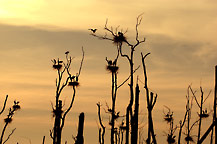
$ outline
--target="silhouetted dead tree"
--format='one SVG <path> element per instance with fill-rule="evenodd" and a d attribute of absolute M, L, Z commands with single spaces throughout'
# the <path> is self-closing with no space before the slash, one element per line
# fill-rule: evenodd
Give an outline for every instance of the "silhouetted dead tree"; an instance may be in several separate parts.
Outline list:
<path fill-rule="evenodd" d="M 185 136 L 186 134 L 185 140 L 187 144 L 192 143 L 190 142 L 194 142 L 193 135 L 192 136 L 192 131 L 195 125 L 196 126 L 198 124 L 200 119 L 196 120 L 193 124 L 189 124 L 191 123 L 191 115 L 193 103 L 194 96 L 196 92 L 197 91 L 194 91 L 192 90 L 190 85 L 189 85 L 186 98 L 187 100 L 186 109 L 188 110 L 187 113 L 187 118 L 186 131 Z M 190 90 L 193 96 L 191 98 L 190 95 Z"/>
<path fill-rule="evenodd" d="M 178 140 L 178 144 L 182 143 L 181 142 L 181 138 L 183 127 L 185 124 L 188 112 L 190 110 L 188 106 L 188 104 L 187 105 L 186 103 L 186 107 L 185 114 L 183 120 L 180 120 L 179 123 L 179 129 Z M 187 98 L 187 103 L 188 103 L 188 99 Z"/>
<path fill-rule="evenodd" d="M 4 135 L 7 128 L 10 123 L 12 122 L 15 111 L 20 110 L 21 106 L 20 108 L 19 101 L 16 101 L 15 99 L 13 106 L 10 108 L 9 109 L 8 115 L 7 116 L 4 120 L 5 123 L 3 129 L 1 133 L 0 142 L 0 144 L 4 144 L 9 140 L 11 136 L 14 132 L 16 129 L 15 127 L 4 141 Z M 7 95 L 4 103 L 3 109 L 2 109 L 0 114 L 2 114 L 3 110 L 4 111 L 7 101 L 8 96 Z"/>
<path fill-rule="evenodd" d="M 45 136 L 43 136 L 43 139 L 42 144 L 45 144 Z"/>
<path fill-rule="evenodd" d="M 198 144 L 201 144 L 206 138 L 209 134 L 211 131 L 212 133 L 214 128 L 215 133 L 214 138 L 215 136 L 215 144 L 217 143 L 217 129 L 216 114 L 216 108 L 217 102 L 216 104 L 217 98 L 217 64 L 215 67 L 215 75 L 214 73 L 215 77 L 215 81 L 214 94 L 214 103 L 213 108 L 214 112 L 213 117 L 213 121 L 209 128 L 207 130 L 203 135 L 198 142 Z M 212 141 L 212 138 L 211 139 Z"/>
<path fill-rule="evenodd" d="M 153 140 L 153 142 L 154 144 L 158 144 L 157 143 L 154 131 L 154 126 L 152 116 L 152 111 L 156 103 L 157 97 L 157 93 L 154 97 L 154 93 L 153 92 L 149 92 L 148 85 L 148 79 L 146 70 L 145 59 L 150 53 L 147 53 L 147 54 L 143 56 L 142 52 L 141 54 L 143 67 L 144 73 L 144 82 L 145 80 L 144 85 L 145 83 L 144 87 L 146 91 L 147 104 L 148 114 L 148 137 L 146 141 L 147 143 L 148 144 L 152 143 Z M 152 141 L 151 140 L 152 137 Z"/>
<path fill-rule="evenodd" d="M 117 75 L 119 67 L 117 65 L 118 58 L 119 56 L 119 51 L 118 54 L 115 60 L 114 61 L 110 60 L 109 61 L 106 57 L 107 65 L 107 69 L 110 73 L 111 71 L 112 79 L 111 81 L 112 85 L 112 92 L 111 90 L 112 97 L 112 102 L 111 100 L 112 104 L 111 109 L 109 108 L 108 107 L 108 111 L 111 115 L 111 119 L 109 123 L 111 126 L 111 144 L 114 144 L 114 142 L 118 142 L 114 140 L 115 132 L 115 119 L 116 121 L 119 117 L 119 113 L 121 112 L 116 112 L 115 108 L 116 106 L 117 90 L 118 90 L 117 79 Z"/>
<path fill-rule="evenodd" d="M 170 108 L 166 106 L 165 106 L 168 110 L 169 111 L 165 114 L 164 112 L 164 119 L 168 124 L 169 122 L 170 127 L 169 128 L 169 133 L 167 133 L 167 140 L 168 144 L 174 144 L 176 142 L 175 138 L 176 136 L 174 134 L 177 128 L 177 125 L 174 129 L 174 123 L 173 112 L 171 112 Z"/>
<path fill-rule="evenodd" d="M 216 111 L 216 107 L 217 103 L 216 105 L 217 97 L 217 64 L 215 67 L 215 83 L 214 98 L 214 119 L 213 123 L 215 123 L 215 144 L 217 143 L 217 120 Z"/>
<path fill-rule="evenodd" d="M 99 128 L 99 144 L 104 144 L 104 139 L 105 131 L 105 127 L 102 122 L 101 114 L 100 110 L 101 112 L 101 107 L 100 102 L 97 103 L 98 111 L 98 117 L 101 128 Z"/>
<path fill-rule="evenodd" d="M 83 134 L 84 128 L 84 113 L 82 113 L 84 112 L 80 113 L 79 117 L 78 132 L 76 138 L 75 144 L 84 144 L 84 138 Z"/>
<path fill-rule="evenodd" d="M 4 112 L 7 102 L 8 96 L 7 94 L 6 96 L 1 112 L 0 110 L 0 115 Z"/>
<path fill-rule="evenodd" d="M 207 109 L 203 109 L 203 105 L 209 96 L 211 92 L 211 90 L 205 99 L 204 98 L 204 93 L 202 87 L 200 87 L 201 96 L 200 97 L 200 104 L 199 101 L 198 102 L 197 98 L 194 91 L 192 89 L 190 85 L 190 89 L 192 93 L 198 107 L 199 107 L 199 111 L 198 115 L 199 117 L 198 128 L 197 143 L 199 142 L 200 138 L 201 131 L 202 119 L 205 118 L 209 117 L 209 112 L 208 114 Z"/>
<path fill-rule="evenodd" d="M 68 56 L 69 52 L 68 50 L 65 54 L 66 56 L 66 61 L 65 63 L 61 60 L 58 58 L 57 60 L 55 59 L 52 60 L 53 64 L 53 68 L 56 70 L 58 75 L 56 81 L 56 92 L 55 101 L 55 105 L 54 107 L 52 103 L 53 114 L 54 118 L 55 118 L 53 130 L 50 130 L 50 135 L 53 140 L 53 144 L 61 144 L 61 136 L 63 128 L 65 123 L 65 119 L 67 115 L 71 109 L 74 102 L 75 97 L 76 93 L 76 87 L 80 86 L 79 85 L 79 81 L 78 81 L 81 71 L 84 58 L 84 52 L 82 47 L 82 52 L 83 54 L 79 70 L 77 74 L 73 75 L 71 74 L 70 70 L 71 66 L 72 58 L 71 56 Z M 64 112 L 63 109 L 62 101 L 60 98 L 61 94 L 63 90 L 66 86 L 72 87 L 72 94 L 71 101 L 67 109 Z M 65 81 L 64 78 L 64 77 L 66 77 Z"/>
<path fill-rule="evenodd" d="M 133 144 L 137 144 L 138 138 L 138 129 L 137 118 L 133 118 L 136 117 L 137 117 L 138 114 L 136 114 L 137 110 L 134 110 L 134 112 L 132 107 L 136 99 L 134 91 L 134 71 L 135 73 L 134 65 L 135 67 L 134 60 L 134 54 L 136 47 L 145 42 L 145 37 L 143 40 L 139 40 L 139 35 L 138 28 L 141 23 L 142 18 L 140 14 L 137 18 L 136 29 L 136 38 L 135 36 L 136 43 L 134 44 L 130 43 L 127 39 L 125 35 L 127 31 L 127 29 L 124 33 L 123 30 L 119 30 L 119 26 L 115 29 L 112 28 L 114 27 L 108 28 L 107 24 L 107 20 L 104 28 L 111 36 L 112 37 L 108 37 L 106 33 L 104 36 L 97 35 L 96 32 L 92 32 L 91 36 L 92 35 L 101 39 L 109 40 L 113 42 L 113 43 L 117 45 L 117 48 L 121 56 L 121 57 L 126 58 L 129 64 L 130 70 L 130 75 L 129 79 L 130 81 L 128 85 L 129 85 L 130 91 L 130 98 L 129 103 L 126 110 L 126 136 L 125 143 L 128 144 L 129 144 L 130 128 L 131 125 L 131 130 L 134 132 L 131 132 L 131 143 Z M 123 46 L 123 44 L 126 44 L 129 48 L 130 53 L 128 54 L 124 54 L 122 50 Z M 111 136 L 111 144 L 113 140 L 112 139 L 113 136 Z"/>

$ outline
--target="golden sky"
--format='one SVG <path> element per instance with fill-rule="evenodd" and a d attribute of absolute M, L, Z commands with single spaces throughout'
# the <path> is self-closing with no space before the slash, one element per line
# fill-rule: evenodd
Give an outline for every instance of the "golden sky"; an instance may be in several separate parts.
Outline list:
<path fill-rule="evenodd" d="M 136 17 L 143 12 L 143 19 L 139 31 L 141 37 L 146 37 L 146 43 L 137 49 L 136 63 L 140 64 L 140 51 L 145 52 L 151 52 L 151 55 L 147 61 L 151 89 L 158 93 L 159 97 L 155 113 L 156 116 L 162 114 L 163 105 L 167 105 L 174 109 L 174 112 L 183 115 L 182 111 L 185 106 L 185 98 L 187 86 L 192 83 L 195 89 L 199 89 L 200 83 L 207 91 L 213 88 L 213 71 L 217 61 L 217 31 L 216 27 L 217 23 L 217 2 L 210 0 L 200 0 L 194 1 L 178 0 L 79 0 L 0 0 L 0 63 L 1 67 L 0 76 L 0 102 L 2 105 L 5 94 L 9 94 L 9 101 L 7 107 L 11 106 L 14 99 L 21 100 L 22 110 L 16 113 L 13 122 L 7 130 L 7 134 L 15 127 L 17 128 L 9 143 L 14 143 L 18 140 L 21 143 L 28 143 L 29 139 L 34 144 L 41 143 L 42 137 L 46 134 L 46 142 L 50 143 L 49 131 L 52 127 L 51 107 L 49 102 L 54 101 L 56 72 L 52 69 L 51 59 L 60 57 L 64 59 L 64 52 L 69 50 L 71 55 L 75 56 L 73 72 L 76 73 L 81 59 L 81 48 L 83 45 L 85 52 L 85 60 L 83 69 L 80 80 L 81 85 L 78 89 L 78 92 L 72 112 L 67 118 L 66 128 L 64 130 L 65 135 L 64 139 L 73 142 L 71 135 L 76 133 L 78 114 L 83 110 L 86 114 L 85 133 L 86 141 L 89 144 L 96 144 L 97 128 L 96 102 L 101 101 L 105 106 L 105 101 L 110 102 L 110 77 L 109 73 L 105 71 L 105 57 L 114 58 L 116 50 L 114 44 L 90 36 L 89 28 L 98 28 L 97 33 L 104 34 L 103 28 L 107 17 L 109 26 L 120 27 L 128 30 L 127 36 L 129 40 L 133 42 L 135 34 L 135 29 Z M 118 108 L 124 113 L 124 108 L 128 102 L 128 91 L 127 86 L 120 90 L 120 95 L 118 101 L 120 105 Z M 125 60 L 121 60 L 119 76 L 121 82 L 128 74 L 128 67 Z M 141 99 L 141 113 L 145 113 L 145 98 Z M 69 87 L 64 94 L 63 99 L 67 100 L 70 93 Z M 162 117 L 156 117 L 156 121 L 157 125 L 162 122 Z M 163 128 L 158 131 L 159 138 L 165 138 L 162 134 Z M 142 79 L 142 70 L 137 72 Z M 2 121 L 6 113 L 0 117 Z M 177 122 L 182 117 L 177 116 Z M 109 118 L 105 116 L 105 122 Z"/>

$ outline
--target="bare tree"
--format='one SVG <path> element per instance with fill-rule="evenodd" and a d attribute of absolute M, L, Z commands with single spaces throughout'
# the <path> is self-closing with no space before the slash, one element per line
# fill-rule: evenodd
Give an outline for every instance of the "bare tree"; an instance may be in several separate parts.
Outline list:
<path fill-rule="evenodd" d="M 203 135 L 198 142 L 198 144 L 201 144 L 206 138 L 211 131 L 211 141 L 212 143 L 213 128 L 215 132 L 214 138 L 215 136 L 215 143 L 217 143 L 217 129 L 216 114 L 216 108 L 217 102 L 216 104 L 217 98 L 217 64 L 215 67 L 215 75 L 214 73 L 215 77 L 215 82 L 214 95 L 214 99 L 213 110 L 214 108 L 213 120 L 212 124 L 210 126 Z"/>
<path fill-rule="evenodd" d="M 138 108 L 139 107 L 135 106 L 134 112 L 132 107 L 136 100 L 139 100 L 138 97 L 136 98 L 135 95 L 138 94 L 137 97 L 139 94 L 138 90 L 135 94 L 134 87 L 134 73 L 136 69 L 134 69 L 135 64 L 134 61 L 134 54 L 137 47 L 141 44 L 145 42 L 145 37 L 143 40 L 139 40 L 139 33 L 138 28 L 141 23 L 142 18 L 140 14 L 137 18 L 136 29 L 136 38 L 135 36 L 136 43 L 134 44 L 130 43 L 127 39 L 125 35 L 127 31 L 127 30 L 124 32 L 117 27 L 118 28 L 113 29 L 113 27 L 109 28 L 108 28 L 107 24 L 108 20 L 103 28 L 111 35 L 109 36 L 106 34 L 102 36 L 96 34 L 96 31 L 92 31 L 92 35 L 101 39 L 103 39 L 111 41 L 115 44 L 116 44 L 118 52 L 120 53 L 121 57 L 126 58 L 129 64 L 130 69 L 129 72 L 130 77 L 129 78 L 130 81 L 128 85 L 129 85 L 130 93 L 130 98 L 129 103 L 126 109 L 126 136 L 125 138 L 126 144 L 129 144 L 130 128 L 131 125 L 131 143 L 132 143 L 136 144 L 138 140 Z M 124 44 L 129 47 L 129 54 L 124 54 L 122 50 Z M 111 132 L 111 144 L 114 140 L 113 139 L 113 132 Z M 129 80 L 127 79 L 124 83 Z"/>
<path fill-rule="evenodd" d="M 66 57 L 66 61 L 64 62 L 58 58 L 59 59 L 54 59 L 52 60 L 53 64 L 53 68 L 56 70 L 58 75 L 56 81 L 56 92 L 55 101 L 55 105 L 54 107 L 52 103 L 53 115 L 55 119 L 54 124 L 54 126 L 52 130 L 50 130 L 50 135 L 53 140 L 53 144 L 61 144 L 61 136 L 63 128 L 65 123 L 65 119 L 67 115 L 71 109 L 76 95 L 76 89 L 78 85 L 79 87 L 79 81 L 78 81 L 81 71 L 84 58 L 84 52 L 82 47 L 82 52 L 83 54 L 79 70 L 77 74 L 72 75 L 70 71 L 72 59 L 72 57 L 67 54 L 69 54 L 69 50 L 65 53 Z M 64 112 L 61 98 L 60 97 L 62 92 L 66 86 L 72 87 L 72 94 L 71 101 L 68 107 Z M 64 80 L 64 76 L 66 77 Z"/>
<path fill-rule="evenodd" d="M 201 133 L 202 119 L 205 118 L 209 117 L 209 113 L 208 113 L 207 109 L 205 109 L 204 110 L 203 105 L 209 96 L 211 92 L 211 90 L 205 99 L 204 98 L 204 93 L 202 87 L 200 87 L 201 96 L 200 97 L 200 103 L 198 100 L 195 94 L 195 93 L 191 87 L 191 86 L 189 87 L 192 93 L 196 103 L 199 109 L 199 113 L 198 114 L 199 118 L 198 123 L 198 132 L 197 139 L 197 143 L 199 142 Z"/>
<path fill-rule="evenodd" d="M 97 103 L 98 111 L 98 117 L 101 128 L 99 128 L 99 144 L 104 144 L 104 139 L 105 131 L 105 127 L 102 122 L 101 113 L 101 107 L 100 102 Z"/>
<path fill-rule="evenodd" d="M 4 135 L 7 128 L 10 123 L 12 122 L 15 111 L 19 110 L 21 108 L 19 104 L 19 103 L 20 102 L 15 100 L 13 106 L 10 108 L 9 109 L 7 117 L 4 119 L 5 124 L 4 125 L 3 129 L 1 133 L 0 142 L 0 144 L 5 144 L 10 138 L 16 129 L 15 127 L 7 137 L 4 141 Z M 0 113 L 1 115 L 4 111 L 6 106 L 8 95 L 7 95 L 2 109 Z"/>
<path fill-rule="evenodd" d="M 148 114 L 148 137 L 146 141 L 147 143 L 148 144 L 152 143 L 153 140 L 153 142 L 154 144 L 158 144 L 157 143 L 154 130 L 154 126 L 152 116 L 152 111 L 156 103 L 157 97 L 157 93 L 154 97 L 154 93 L 149 91 L 148 84 L 147 69 L 146 71 L 145 58 L 151 53 L 147 53 L 147 54 L 143 56 L 142 52 L 141 54 L 143 67 L 144 73 L 144 82 L 145 80 L 144 85 L 145 83 L 144 87 L 146 91 L 147 104 Z M 152 141 L 151 140 L 152 137 Z"/>

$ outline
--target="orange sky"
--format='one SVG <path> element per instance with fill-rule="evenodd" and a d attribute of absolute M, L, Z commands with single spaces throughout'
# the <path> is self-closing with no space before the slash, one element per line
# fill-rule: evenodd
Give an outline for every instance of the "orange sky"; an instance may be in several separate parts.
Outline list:
<path fill-rule="evenodd" d="M 128 29 L 127 37 L 131 41 L 134 39 L 136 18 L 139 14 L 143 13 L 143 20 L 139 30 L 141 37 L 145 36 L 147 40 L 145 44 L 138 47 L 136 61 L 138 66 L 140 62 L 139 52 L 152 52 L 147 61 L 151 89 L 158 93 L 159 97 L 155 111 L 156 126 L 163 122 L 162 115 L 163 104 L 171 107 L 177 115 L 177 123 L 183 114 L 186 91 L 187 86 L 192 83 L 194 88 L 198 89 L 201 84 L 207 91 L 213 88 L 213 75 L 214 67 L 217 63 L 216 39 L 217 35 L 217 2 L 210 0 L 185 1 L 183 0 L 139 0 L 133 1 L 127 0 L 111 1 L 99 0 L 84 0 L 80 1 L 70 0 L 0 0 L 0 63 L 1 67 L 0 76 L 0 101 L 1 105 L 6 94 L 10 95 L 7 108 L 11 105 L 14 99 L 21 100 L 22 110 L 16 113 L 13 122 L 7 130 L 7 134 L 15 127 L 17 128 L 9 143 L 14 143 L 18 141 L 21 143 L 28 143 L 29 138 L 33 144 L 41 143 L 43 135 L 46 135 L 46 142 L 50 143 L 49 131 L 52 127 L 53 118 L 52 120 L 50 102 L 54 100 L 56 72 L 52 69 L 51 59 L 60 57 L 64 59 L 64 52 L 69 50 L 71 55 L 76 57 L 73 63 L 73 73 L 75 73 L 80 63 L 81 55 L 81 48 L 83 45 L 85 52 L 85 60 L 83 69 L 80 80 L 81 85 L 78 89 L 78 93 L 71 113 L 67 118 L 66 127 L 63 131 L 66 133 L 63 139 L 72 142 L 71 135 L 76 133 L 78 114 L 83 111 L 86 115 L 85 139 L 88 144 L 93 144 L 97 142 L 97 128 L 96 102 L 101 101 L 105 106 L 105 101 L 110 102 L 110 75 L 105 69 L 105 57 L 114 58 L 116 50 L 114 45 L 109 42 L 100 40 L 89 35 L 88 28 L 98 28 L 97 33 L 104 34 L 103 27 L 107 17 L 109 20 L 108 25 L 116 27 L 119 26 L 124 29 Z M 126 85 L 120 91 L 118 99 L 119 108 L 124 114 L 124 108 L 128 102 L 128 90 Z M 128 67 L 125 60 L 121 60 L 120 63 L 119 81 L 123 81 L 128 75 Z M 145 118 L 145 98 L 141 99 L 141 113 L 143 113 Z M 71 93 L 69 87 L 63 95 L 67 105 L 68 96 Z M 159 138 L 163 138 L 162 128 L 158 130 Z M 140 68 L 137 74 L 142 78 L 142 72 Z M 0 117 L 2 122 L 6 112 Z M 211 104 L 207 104 L 208 109 L 211 109 Z M 109 118 L 105 116 L 105 121 Z"/>

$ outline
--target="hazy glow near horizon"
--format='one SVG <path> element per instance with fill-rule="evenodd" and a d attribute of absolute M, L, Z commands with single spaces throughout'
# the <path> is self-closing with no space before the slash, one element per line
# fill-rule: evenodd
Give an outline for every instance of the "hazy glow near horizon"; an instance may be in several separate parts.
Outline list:
<path fill-rule="evenodd" d="M 104 34 L 103 28 L 105 23 L 106 18 L 108 18 L 108 25 L 128 29 L 127 38 L 132 41 L 135 36 L 135 29 L 136 17 L 143 12 L 143 18 L 142 23 L 139 28 L 139 33 L 141 37 L 145 36 L 147 38 L 145 43 L 135 51 L 138 52 L 151 52 L 151 56 L 147 60 L 150 89 L 159 94 L 154 116 L 157 126 L 161 126 L 162 120 L 161 116 L 163 105 L 171 106 L 177 117 L 177 123 L 182 114 L 182 111 L 185 106 L 185 95 L 188 84 L 193 83 L 194 89 L 199 88 L 200 84 L 207 90 L 213 88 L 213 69 L 217 61 L 217 43 L 216 39 L 217 35 L 217 1 L 207 0 L 188 1 L 180 0 L 108 0 L 26 0 L 0 0 L 0 63 L 1 67 L 0 76 L 0 105 L 1 105 L 5 95 L 9 93 L 9 100 L 8 107 L 12 104 L 14 99 L 20 100 L 22 108 L 15 116 L 11 127 L 17 127 L 17 132 L 12 136 L 11 141 L 16 142 L 27 143 L 25 139 L 32 139 L 32 143 L 41 143 L 42 136 L 46 134 L 46 143 L 50 143 L 49 134 L 49 130 L 52 126 L 53 119 L 51 115 L 51 110 L 50 101 L 54 101 L 55 89 L 55 83 L 56 73 L 52 68 L 50 59 L 59 58 L 64 59 L 64 52 L 69 50 L 71 55 L 76 57 L 73 63 L 72 71 L 75 73 L 80 63 L 81 53 L 81 47 L 83 46 L 85 50 L 85 59 L 80 80 L 81 85 L 78 89 L 78 93 L 71 113 L 67 118 L 64 140 L 68 140 L 72 142 L 71 135 L 76 133 L 77 117 L 79 112 L 84 111 L 86 114 L 86 121 L 85 137 L 89 144 L 93 144 L 97 142 L 97 124 L 95 125 L 97 118 L 95 105 L 99 100 L 105 107 L 105 101 L 110 102 L 110 77 L 109 73 L 105 71 L 105 56 L 111 59 L 115 56 L 116 50 L 115 45 L 106 41 L 99 40 L 89 35 L 88 28 L 97 28 L 97 34 Z M 128 87 L 124 86 L 120 91 L 117 102 L 120 104 L 116 107 L 123 113 L 128 102 Z M 119 82 L 123 81 L 128 75 L 128 66 L 125 60 L 121 59 L 119 63 L 120 67 L 119 75 Z M 146 119 L 145 104 L 145 99 L 141 96 L 141 112 Z M 63 95 L 63 99 L 67 102 L 71 93 L 69 87 Z M 162 136 L 162 128 L 158 130 L 157 135 L 165 141 L 165 137 Z M 136 55 L 136 65 L 140 65 L 140 55 Z M 137 74 L 142 79 L 142 69 L 140 69 Z M 109 116 L 105 116 L 103 121 L 107 122 Z M 1 121 L 5 116 L 1 115 Z M 6 132 L 10 134 L 10 129 Z M 205 105 L 209 108 L 209 104 Z"/>

